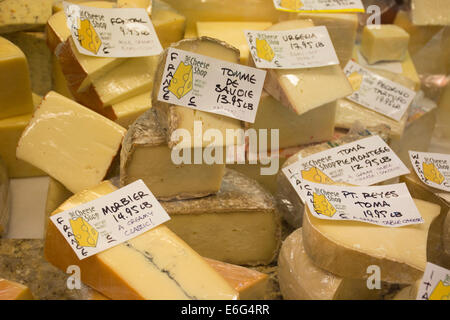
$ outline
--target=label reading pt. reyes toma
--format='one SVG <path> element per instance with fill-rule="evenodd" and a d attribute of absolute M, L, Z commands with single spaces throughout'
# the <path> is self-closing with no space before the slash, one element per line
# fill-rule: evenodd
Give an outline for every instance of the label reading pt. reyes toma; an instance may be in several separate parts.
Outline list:
<path fill-rule="evenodd" d="M 282 11 L 295 12 L 364 12 L 365 10 L 361 0 L 273 0 L 275 8 Z"/>
<path fill-rule="evenodd" d="M 444 268 L 431 263 L 427 263 L 426 268 L 419 287 L 417 294 L 416 300 L 450 300 L 450 271 Z"/>
<path fill-rule="evenodd" d="M 63 235 L 80 260 L 84 259 L 135 237 L 171 219 L 141 179 L 111 193 L 97 199 L 51 216 L 51 220 Z"/>
<path fill-rule="evenodd" d="M 446 154 L 432 153 L 409 151 L 410 159 L 413 167 L 417 175 L 423 183 L 431 187 L 450 192 L 450 155 Z"/>
<path fill-rule="evenodd" d="M 152 23 L 146 10 L 142 8 L 98 8 L 76 5 L 68 2 L 64 2 L 64 8 L 67 19 L 67 25 L 71 33 L 76 46 L 79 52 L 85 55 L 101 57 L 136 57 L 157 55 L 162 52 L 162 48 Z"/>
<path fill-rule="evenodd" d="M 256 31 L 244 30 L 245 35 L 255 64 L 258 68 L 289 69 L 316 67 L 335 65 L 340 64 L 326 26 L 315 27 L 281 31 Z"/>
<path fill-rule="evenodd" d="M 388 227 L 397 227 L 415 224 L 420 224 L 424 222 L 405 184 L 399 184 L 378 186 L 362 187 L 336 186 L 305 182 L 302 189 L 295 189 L 302 194 L 311 213 L 316 217 L 320 219 L 331 220 L 350 220 L 373 224 Z"/>
<path fill-rule="evenodd" d="M 330 185 L 338 183 L 345 183 L 360 186 L 365 186 L 374 184 L 388 180 L 409 173 L 409 170 L 387 144 L 378 136 L 372 136 L 354 142 L 332 148 L 300 159 L 287 167 L 283 168 L 283 172 L 290 181 L 295 189 L 300 188 L 303 181 L 308 181 Z"/>
<path fill-rule="evenodd" d="M 369 71 L 353 61 L 349 61 L 344 70 L 347 77 L 355 79 L 359 78 L 358 83 L 351 81 L 355 92 L 346 98 L 365 107 L 380 113 L 399 122 L 403 116 L 416 95 L 414 91 L 407 88 L 397 83 Z"/>
<path fill-rule="evenodd" d="M 165 67 L 158 95 L 158 100 L 164 102 L 176 105 L 183 106 L 207 112 L 218 114 L 248 122 L 254 123 L 258 106 L 264 83 L 266 72 L 261 70 L 212 58 L 179 49 L 169 48 L 167 55 Z"/>

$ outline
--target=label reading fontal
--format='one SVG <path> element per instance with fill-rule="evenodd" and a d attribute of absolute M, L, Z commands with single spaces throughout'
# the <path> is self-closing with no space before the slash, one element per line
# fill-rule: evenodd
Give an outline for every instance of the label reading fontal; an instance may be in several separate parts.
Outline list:
<path fill-rule="evenodd" d="M 70 31 L 77 49 L 81 54 L 100 57 L 138 57 L 159 55 L 163 50 L 152 23 L 146 10 L 142 8 L 101 8 L 89 7 L 73 4 L 68 2 L 64 2 L 64 9 L 67 19 L 67 25 Z"/>
<path fill-rule="evenodd" d="M 326 27 L 320 26 L 318 27 L 305 28 L 282 31 L 255 31 L 245 30 L 244 32 L 255 64 L 258 68 L 289 69 L 319 67 L 339 64 L 338 58 Z"/>
<path fill-rule="evenodd" d="M 306 181 L 303 185 L 301 192 L 312 215 L 320 219 L 329 220 L 357 221 L 372 224 L 388 227 L 399 227 L 409 225 L 425 223 L 419 212 L 405 184 L 399 184 L 378 186 L 362 187 L 338 186 L 319 184 Z"/>
<path fill-rule="evenodd" d="M 345 183 L 360 186 L 372 185 L 381 182 L 409 173 L 409 170 L 392 150 L 379 136 L 372 136 L 354 142 L 332 148 L 300 159 L 287 167 L 283 168 L 283 172 L 296 190 L 302 187 L 303 181 L 308 181 L 330 185 L 340 183 Z"/>
<path fill-rule="evenodd" d="M 347 77 L 357 74 L 361 75 L 362 79 L 361 83 L 357 84 L 358 89 L 351 95 L 346 98 L 365 107 L 380 113 L 397 121 L 400 121 L 416 95 L 415 91 L 409 89 L 397 83 L 376 74 L 364 68 L 360 65 L 352 61 L 349 61 L 344 70 Z"/>
<path fill-rule="evenodd" d="M 450 300 L 450 271 L 444 268 L 431 263 L 427 263 L 426 268 L 418 289 L 416 300 Z"/>
<path fill-rule="evenodd" d="M 417 175 L 423 183 L 431 187 L 439 189 L 450 193 L 450 155 L 446 154 L 432 153 L 409 151 L 410 159 L 413 167 Z"/>
<path fill-rule="evenodd" d="M 220 60 L 178 49 L 170 48 L 167 54 L 165 67 L 158 95 L 159 101 L 207 112 L 218 114 L 248 122 L 254 123 L 258 106 L 264 83 L 266 71 Z"/>
<path fill-rule="evenodd" d="M 62 234 L 80 260 L 84 259 L 138 236 L 147 231 L 171 219 L 141 179 L 137 181 L 111 193 L 97 199 L 51 216 L 51 220 Z"/>
<path fill-rule="evenodd" d="M 356 12 L 365 12 L 365 10 L 361 0 L 273 0 L 275 8 L 278 10 L 290 12 Z"/>

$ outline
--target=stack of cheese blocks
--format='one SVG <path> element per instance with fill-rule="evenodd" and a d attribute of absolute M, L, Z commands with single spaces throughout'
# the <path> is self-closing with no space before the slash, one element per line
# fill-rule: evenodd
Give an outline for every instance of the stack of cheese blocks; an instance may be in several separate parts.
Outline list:
<path fill-rule="evenodd" d="M 356 222 L 336 222 L 314 218 L 281 172 L 272 176 L 260 176 L 260 169 L 266 165 L 259 154 L 274 155 L 286 166 L 305 156 L 372 135 L 379 135 L 406 160 L 407 148 L 426 151 L 435 125 L 434 105 L 424 108 L 421 100 L 398 122 L 345 99 L 358 87 L 342 71 L 351 58 L 380 75 L 416 91 L 420 90 L 420 80 L 408 50 L 412 37 L 397 25 L 383 25 L 378 29 L 365 27 L 360 45 L 355 45 L 359 17 L 353 13 L 288 13 L 275 10 L 271 0 L 196 0 L 188 1 L 166 0 L 71 1 L 96 8 L 136 7 L 147 9 L 163 48 L 172 47 L 226 61 L 254 66 L 242 30 L 261 30 L 280 31 L 326 25 L 341 65 L 304 69 L 268 70 L 255 122 L 251 124 L 227 117 L 161 102 L 157 98 L 167 54 L 167 49 L 159 56 L 132 58 L 101 58 L 79 54 L 69 31 L 61 2 L 45 1 L 36 6 L 34 1 L 0 1 L 0 9 L 17 9 L 13 17 L 2 16 L 7 10 L 0 10 L 0 82 L 7 90 L 0 90 L 0 155 L 6 164 L 4 172 L 0 161 L 0 233 L 7 220 L 8 178 L 50 175 L 44 258 L 64 273 L 70 265 L 80 266 L 82 282 L 89 287 L 86 299 L 260 299 L 271 298 L 269 276 L 259 271 L 276 265 L 281 293 L 284 299 L 381 299 L 384 293 L 382 289 L 368 290 L 366 283 L 368 266 L 380 266 L 383 287 L 414 285 L 422 275 L 427 261 L 450 267 L 450 227 L 448 195 L 426 188 L 412 175 L 404 178 L 426 223 L 398 228 L 387 228 Z M 48 217 L 108 194 L 139 179 L 143 180 L 170 216 L 170 221 L 139 236 L 81 261 Z M 254 158 L 258 164 L 174 164 L 170 156 L 175 148 L 193 159 L 195 152 L 202 152 L 210 142 L 194 139 L 190 142 L 174 140 L 171 133 L 182 128 L 194 135 L 194 121 L 202 121 L 203 131 L 212 128 L 225 133 L 227 129 L 280 129 L 279 149 L 257 150 L 256 154 L 245 152 L 247 163 Z M 33 298 L 26 288 L 13 281 L 0 279 L 9 299 Z M 239 136 L 217 145 L 223 149 L 246 144 Z M 386 63 L 401 64 L 401 72 L 386 69 Z M 39 17 L 37 21 L 30 18 L 28 11 Z"/>

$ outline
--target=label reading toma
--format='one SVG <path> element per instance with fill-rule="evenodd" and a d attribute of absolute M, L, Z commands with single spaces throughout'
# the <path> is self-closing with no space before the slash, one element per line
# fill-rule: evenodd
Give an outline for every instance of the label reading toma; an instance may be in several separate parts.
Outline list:
<path fill-rule="evenodd" d="M 67 19 L 67 25 L 70 31 L 77 49 L 81 54 L 100 57 L 137 57 L 159 55 L 163 50 L 152 23 L 146 10 L 142 8 L 101 8 L 89 7 L 73 4 L 68 2 L 64 2 L 64 9 Z"/>
<path fill-rule="evenodd" d="M 319 67 L 339 64 L 338 58 L 326 27 L 320 26 L 318 27 L 305 28 L 282 31 L 254 31 L 246 30 L 244 31 L 255 65 L 259 68 L 286 69 L 295 69 L 302 68 Z"/>
<path fill-rule="evenodd" d="M 365 10 L 361 0 L 273 0 L 275 8 L 278 10 L 292 12 L 365 12 Z"/>
<path fill-rule="evenodd" d="M 409 151 L 410 159 L 413 167 L 417 175 L 423 183 L 431 187 L 439 189 L 450 193 L 450 155 L 446 154 L 432 153 L 423 152 Z"/>
<path fill-rule="evenodd" d="M 138 236 L 147 231 L 171 219 L 141 179 L 137 181 L 111 193 L 89 202 L 51 216 L 51 220 L 62 234 L 80 260 L 84 259 Z"/>
<path fill-rule="evenodd" d="M 425 271 L 421 281 L 417 295 L 416 300 L 450 300 L 450 271 L 444 268 L 431 263 L 427 263 Z"/>
<path fill-rule="evenodd" d="M 261 70 L 208 57 L 179 49 L 169 48 L 167 55 L 165 67 L 158 95 L 159 101 L 203 111 L 222 115 L 247 122 L 254 123 L 265 79 L 266 71 Z"/>

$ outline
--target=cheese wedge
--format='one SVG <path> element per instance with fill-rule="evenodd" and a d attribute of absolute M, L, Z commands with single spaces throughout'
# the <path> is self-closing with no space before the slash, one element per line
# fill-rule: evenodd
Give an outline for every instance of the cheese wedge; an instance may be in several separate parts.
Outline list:
<path fill-rule="evenodd" d="M 176 147 L 181 148 L 216 146 L 243 145 L 243 135 L 234 138 L 227 137 L 226 130 L 230 129 L 234 130 L 243 129 L 242 121 L 236 119 L 216 114 L 200 111 L 185 107 L 174 105 L 159 101 L 157 97 L 161 86 L 161 82 L 164 71 L 168 50 L 166 49 L 162 55 L 156 72 L 152 95 L 153 106 L 157 112 L 158 118 L 162 126 L 168 133 L 168 144 L 170 148 Z M 198 39 L 185 39 L 171 46 L 175 48 L 235 63 L 239 63 L 239 51 L 225 43 L 217 40 L 206 37 L 202 37 Z M 194 121 L 201 121 L 203 133 L 209 129 L 216 129 L 220 131 L 225 139 L 223 143 L 211 143 L 201 137 L 196 137 L 194 130 Z M 177 137 L 172 137 L 172 133 L 178 129 L 185 129 L 190 133 L 191 141 L 179 141 Z"/>
<path fill-rule="evenodd" d="M 29 288 L 17 282 L 11 281 L 4 279 L 0 279 L 0 300 L 34 300 L 33 296 L 30 291 Z"/>
<path fill-rule="evenodd" d="M 43 27 L 51 15 L 52 13 L 52 6 L 53 0 L 43 0 L 39 1 L 27 0 L 4 0 L 0 2 L 0 34 L 39 28 Z"/>
<path fill-rule="evenodd" d="M 296 113 L 300 115 L 308 111 L 347 96 L 353 92 L 352 88 L 339 65 L 315 68 L 295 69 L 269 69 L 267 72 L 264 89 L 283 105 L 291 109 Z M 278 31 L 312 27 L 313 23 L 309 20 L 290 20 L 275 24 L 266 30 L 274 31 Z M 323 90 L 323 83 L 327 83 L 327 90 Z"/>
<path fill-rule="evenodd" d="M 33 108 L 32 94 L 27 60 L 23 52 L 16 45 L 4 38 L 0 37 L 0 84 L 2 88 L 0 92 L 0 119 L 2 119 L 32 112 Z"/>
<path fill-rule="evenodd" d="M 344 278 L 365 279 L 369 276 L 366 271 L 370 265 L 378 265 L 381 270 L 381 280 L 390 283 L 410 284 L 422 277 L 427 261 L 427 250 L 428 232 L 430 226 L 440 213 L 440 207 L 435 204 L 415 199 L 414 201 L 424 221 L 423 224 L 412 225 L 395 228 L 391 228 L 353 221 L 344 221 L 324 220 L 313 217 L 307 206 L 303 220 L 303 238 L 305 250 L 315 265 Z"/>
<path fill-rule="evenodd" d="M 239 49 L 240 53 L 240 62 L 246 66 L 250 57 L 250 52 L 246 38 L 244 34 L 244 30 L 264 30 L 271 26 L 272 22 L 228 22 L 218 21 L 210 22 L 198 21 L 196 25 L 197 31 L 197 36 L 206 36 L 226 42 Z"/>
<path fill-rule="evenodd" d="M 280 243 L 281 228 L 278 214 L 273 197 L 256 182 L 237 172 L 226 170 L 220 191 L 215 195 L 203 198 L 188 200 L 164 202 L 161 203 L 172 219 L 165 224 L 202 256 L 230 263 L 242 265 L 249 265 L 270 264 L 276 257 Z"/>
<path fill-rule="evenodd" d="M 186 18 L 176 10 L 174 8 L 178 8 L 178 3 L 172 6 L 168 4 L 164 1 L 158 0 L 153 0 L 153 6 L 151 19 L 159 40 L 164 49 L 169 46 L 173 43 L 182 40 L 184 34 L 186 22 Z"/>
<path fill-rule="evenodd" d="M 411 8 L 412 16 L 412 20 L 415 25 L 442 25 L 440 26 L 450 25 L 450 10 L 449 6 L 448 1 L 444 0 L 412 0 Z"/>
<path fill-rule="evenodd" d="M 395 294 L 395 295 L 392 300 L 416 300 L 421 281 L 420 279 L 413 284 L 405 287 Z"/>
<path fill-rule="evenodd" d="M 53 224 L 49 224 L 46 237 L 44 252 L 46 259 L 60 269 L 66 270 L 67 266 L 75 264 L 80 267 L 82 281 L 111 299 L 213 299 L 236 299 L 238 294 L 203 258 L 194 251 L 164 225 L 159 226 L 137 237 L 85 259 L 79 260 L 67 242 Z M 96 186 L 74 195 L 61 205 L 53 214 L 69 209 L 81 204 L 91 201 L 116 190 L 110 182 L 106 181 Z"/>
<path fill-rule="evenodd" d="M 73 193 L 95 185 L 102 181 L 119 149 L 126 131 L 122 127 L 94 112 L 56 93 L 51 91 L 44 98 L 43 102 L 35 112 L 32 119 L 20 138 L 17 149 L 17 157 L 41 169 L 59 181 Z"/>
<path fill-rule="evenodd" d="M 356 279 L 342 278 L 319 268 L 315 265 L 306 253 L 303 244 L 302 228 L 300 228 L 289 235 L 283 242 L 278 259 L 278 277 L 283 298 L 287 300 L 372 300 L 380 298 L 380 289 L 368 290 L 366 280 Z"/>
<path fill-rule="evenodd" d="M 281 103 L 265 92 L 262 93 L 255 121 L 253 124 L 247 124 L 247 128 L 262 129 L 270 130 L 279 129 L 279 148 L 283 149 L 316 142 L 320 142 L 328 140 L 332 138 L 334 131 L 336 111 L 336 103 L 333 102 L 311 110 L 300 115 L 297 114 L 290 109 L 284 107 Z M 269 139 L 267 148 L 272 149 Z M 265 150 L 259 148 L 260 152 Z"/>
<path fill-rule="evenodd" d="M 10 214 L 9 195 L 9 180 L 6 167 L 1 157 L 0 158 L 0 237 L 6 232 L 8 224 Z"/>
<path fill-rule="evenodd" d="M 304 146 L 296 153 L 287 159 L 282 166 L 282 168 L 286 167 L 294 163 L 299 159 L 338 146 L 365 138 L 371 135 L 378 135 L 387 142 L 390 130 L 388 126 L 382 125 L 374 127 L 370 127 L 367 129 L 357 127 L 353 129 L 346 135 L 335 138 L 328 142 L 314 145 Z M 279 210 L 285 220 L 293 227 L 298 228 L 302 225 L 303 213 L 305 207 L 299 196 L 292 186 L 290 182 L 280 168 L 277 177 L 277 192 L 276 197 Z"/>
<path fill-rule="evenodd" d="M 361 52 L 370 64 L 371 64 L 381 61 L 404 61 L 408 47 L 410 35 L 406 31 L 396 25 L 382 24 L 384 25 L 370 25 L 364 27 L 361 44 Z"/>
<path fill-rule="evenodd" d="M 143 180 L 157 198 L 163 200 L 186 199 L 206 196 L 217 192 L 220 187 L 225 168 L 225 164 L 194 164 L 194 155 L 196 150 L 186 149 L 182 152 L 191 152 L 189 158 L 192 164 L 183 164 L 177 165 L 173 163 L 171 149 L 168 147 L 166 133 L 157 119 L 155 111 L 151 109 L 146 112 L 130 127 L 124 140 L 121 153 L 120 176 L 121 185 L 124 186 L 139 179 Z"/>
<path fill-rule="evenodd" d="M 152 107 L 152 104 L 150 94 L 147 92 L 130 98 L 126 100 L 112 105 L 112 109 L 114 113 L 116 118 L 114 121 L 123 127 L 127 128 L 132 125 L 135 120 L 146 111 Z"/>

